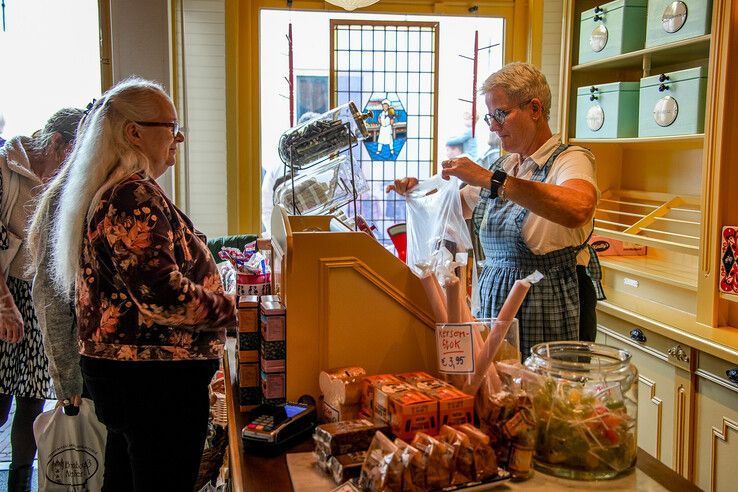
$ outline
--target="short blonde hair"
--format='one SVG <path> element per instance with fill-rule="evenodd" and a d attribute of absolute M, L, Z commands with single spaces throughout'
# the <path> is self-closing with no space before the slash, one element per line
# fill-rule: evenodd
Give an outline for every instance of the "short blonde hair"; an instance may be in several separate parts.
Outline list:
<path fill-rule="evenodd" d="M 509 98 L 521 103 L 537 98 L 541 102 L 544 117 L 548 120 L 550 116 L 551 100 L 551 90 L 543 73 L 533 65 L 521 62 L 514 62 L 506 65 L 486 79 L 480 89 L 480 94 L 486 94 L 497 88 L 503 90 Z"/>

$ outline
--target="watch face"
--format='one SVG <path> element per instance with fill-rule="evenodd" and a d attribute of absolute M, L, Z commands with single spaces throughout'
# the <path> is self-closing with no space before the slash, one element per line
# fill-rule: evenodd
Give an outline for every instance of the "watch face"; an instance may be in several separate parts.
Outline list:
<path fill-rule="evenodd" d="M 677 119 L 678 113 L 678 104 L 676 99 L 671 96 L 665 96 L 657 101 L 653 110 L 653 116 L 655 121 L 659 126 L 664 127 L 670 126 Z"/>
<path fill-rule="evenodd" d="M 591 48 L 594 52 L 598 52 L 602 51 L 605 47 L 608 41 L 608 30 L 603 24 L 599 24 L 598 26 L 594 28 L 590 36 L 589 40 L 589 44 Z"/>
<path fill-rule="evenodd" d="M 688 14 L 688 8 L 684 1 L 672 1 L 665 9 L 662 15 L 662 26 L 665 32 L 670 33 L 674 33 L 680 30 L 686 22 Z"/>
<path fill-rule="evenodd" d="M 586 114 L 586 122 L 587 126 L 590 130 L 595 132 L 601 129 L 604 124 L 604 117 L 605 119 L 604 111 L 600 105 L 595 105 L 590 107 Z"/>

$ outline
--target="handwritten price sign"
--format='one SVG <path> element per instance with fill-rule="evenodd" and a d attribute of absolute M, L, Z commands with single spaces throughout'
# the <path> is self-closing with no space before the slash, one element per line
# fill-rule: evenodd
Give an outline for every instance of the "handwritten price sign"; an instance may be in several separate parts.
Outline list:
<path fill-rule="evenodd" d="M 465 324 L 451 324 L 447 325 L 440 325 L 436 327 L 437 350 L 439 361 L 439 369 L 441 373 L 462 374 L 469 374 L 474 373 L 474 346 L 472 332 L 472 326 Z"/>

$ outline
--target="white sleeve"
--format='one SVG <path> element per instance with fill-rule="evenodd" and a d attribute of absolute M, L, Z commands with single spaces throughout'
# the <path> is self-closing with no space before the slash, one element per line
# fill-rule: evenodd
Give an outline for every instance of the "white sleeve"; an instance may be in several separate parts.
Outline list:
<path fill-rule="evenodd" d="M 591 183 L 596 188 L 598 193 L 595 170 L 595 158 L 591 152 L 580 147 L 572 147 L 563 152 L 556 160 L 555 165 L 555 174 L 551 183 L 560 185 L 569 180 L 576 179 L 584 180 Z"/>

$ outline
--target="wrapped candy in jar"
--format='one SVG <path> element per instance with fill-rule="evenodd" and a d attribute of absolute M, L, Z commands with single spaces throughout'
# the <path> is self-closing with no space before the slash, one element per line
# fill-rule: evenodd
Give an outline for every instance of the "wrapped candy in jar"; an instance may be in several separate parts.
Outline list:
<path fill-rule="evenodd" d="M 532 354 L 525 362 L 526 366 L 544 377 L 543 388 L 532 397 L 538 429 L 534 458 L 535 467 L 543 472 L 570 479 L 591 480 L 610 479 L 628 472 L 636 465 L 637 385 L 638 373 L 628 352 L 612 347 L 586 342 L 567 341 L 538 344 L 531 349 Z"/>

